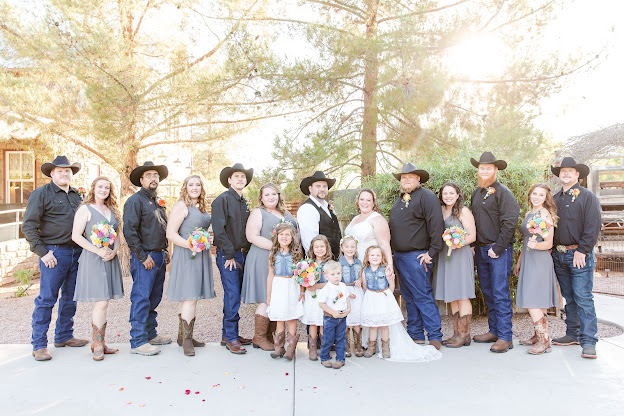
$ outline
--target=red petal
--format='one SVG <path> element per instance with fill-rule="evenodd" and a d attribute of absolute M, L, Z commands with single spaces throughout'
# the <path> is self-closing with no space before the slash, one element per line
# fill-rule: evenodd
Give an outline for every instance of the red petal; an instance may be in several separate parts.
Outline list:
<path fill-rule="evenodd" d="M 151 378 L 152 377 L 148 376 L 144 378 L 147 380 L 150 380 Z"/>
<path fill-rule="evenodd" d="M 191 391 L 187 389 L 186 391 L 185 389 L 185 394 L 188 395 L 192 392 Z"/>

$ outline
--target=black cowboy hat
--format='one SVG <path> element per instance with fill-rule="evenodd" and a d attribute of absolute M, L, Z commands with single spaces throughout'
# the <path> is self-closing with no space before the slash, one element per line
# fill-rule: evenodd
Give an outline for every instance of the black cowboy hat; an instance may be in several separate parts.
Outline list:
<path fill-rule="evenodd" d="M 140 179 L 144 172 L 152 170 L 158 172 L 160 181 L 164 180 L 168 175 L 168 168 L 164 165 L 156 165 L 151 161 L 145 161 L 142 166 L 138 166 L 134 168 L 130 174 L 130 180 L 133 185 L 137 186 L 141 186 Z"/>
<path fill-rule="evenodd" d="M 44 163 L 41 167 L 41 172 L 45 175 L 49 177 L 52 170 L 57 167 L 66 168 L 70 168 L 75 175 L 81 168 L 81 163 L 75 163 L 71 164 L 66 156 L 58 156 L 50 163 Z"/>
<path fill-rule="evenodd" d="M 329 190 L 333 187 L 336 181 L 336 179 L 327 178 L 322 171 L 316 171 L 313 175 L 305 178 L 301 181 L 300 185 L 300 189 L 302 193 L 306 196 L 310 194 L 309 190 L 309 186 L 316 182 L 323 181 L 327 183 Z"/>
<path fill-rule="evenodd" d="M 497 160 L 495 156 L 490 152 L 485 151 L 477 162 L 474 158 L 470 159 L 473 166 L 477 168 L 479 167 L 479 164 L 492 164 L 496 166 L 500 170 L 504 170 L 507 166 L 507 162 L 503 160 Z"/>
<path fill-rule="evenodd" d="M 394 173 L 393 175 L 397 180 L 401 181 L 401 175 L 406 174 L 415 174 L 419 176 L 421 185 L 429 180 L 429 173 L 422 169 L 417 168 L 416 166 L 411 163 L 405 163 L 400 173 Z"/>
<path fill-rule="evenodd" d="M 559 177 L 560 172 L 561 168 L 572 168 L 576 169 L 579 173 L 579 179 L 583 179 L 587 177 L 590 170 L 588 166 L 584 164 L 577 164 L 572 157 L 564 157 L 559 166 L 555 167 L 556 166 L 551 166 L 551 171 L 555 176 Z"/>
<path fill-rule="evenodd" d="M 253 168 L 247 169 L 240 163 L 236 163 L 230 167 L 226 167 L 221 171 L 220 176 L 220 182 L 224 187 L 229 188 L 230 186 L 228 180 L 232 175 L 233 173 L 238 172 L 242 172 L 246 175 L 247 183 L 245 186 L 249 185 L 253 177 Z"/>

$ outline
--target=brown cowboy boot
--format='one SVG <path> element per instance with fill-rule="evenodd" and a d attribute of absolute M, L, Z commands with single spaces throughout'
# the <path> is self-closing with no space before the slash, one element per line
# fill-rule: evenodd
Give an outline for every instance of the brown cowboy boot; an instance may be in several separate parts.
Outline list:
<path fill-rule="evenodd" d="M 362 357 L 363 355 L 362 340 L 362 331 L 360 328 L 360 332 L 356 332 L 354 328 L 352 332 L 353 334 L 354 341 L 355 347 L 355 356 L 358 357 Z"/>
<path fill-rule="evenodd" d="M 104 359 L 104 340 L 102 328 L 103 330 L 107 324 L 105 323 L 100 330 L 96 325 L 92 323 L 92 335 L 91 350 L 93 353 L 93 360 L 100 361 Z"/>
<path fill-rule="evenodd" d="M 346 334 L 346 348 L 345 355 L 346 357 L 350 357 L 352 356 L 351 349 L 351 338 L 350 336 L 352 332 L 355 333 L 352 330 L 352 328 L 347 327 Z"/>
<path fill-rule="evenodd" d="M 257 314 L 255 316 L 255 322 L 254 335 L 252 339 L 252 343 L 254 348 L 259 348 L 265 351 L 274 351 L 274 345 L 267 337 L 269 323 L 271 322 L 269 318 L 258 314 Z"/>
<path fill-rule="evenodd" d="M 266 336 L 270 343 L 274 338 L 275 332 L 276 332 L 277 322 L 275 321 L 269 321 L 269 324 L 267 328 L 267 332 Z"/>
<path fill-rule="evenodd" d="M 528 351 L 529 354 L 538 355 L 551 352 L 551 344 L 548 332 L 547 318 L 544 315 L 541 319 L 534 324 L 538 339 L 537 343 L 531 348 Z"/>
<path fill-rule="evenodd" d="M 181 321 L 183 326 L 182 331 L 182 344 L 183 352 L 185 356 L 194 356 L 195 352 L 193 344 L 193 338 L 192 340 L 195 318 L 193 318 L 189 324 L 184 320 Z"/>
<path fill-rule="evenodd" d="M 179 346 L 182 346 L 183 340 L 182 332 L 183 330 L 183 326 L 181 314 L 180 313 L 178 314 L 179 320 L 179 326 L 178 333 L 177 342 Z M 193 339 L 192 338 L 193 347 L 204 347 L 206 343 Z"/>
<path fill-rule="evenodd" d="M 475 342 L 480 343 L 493 343 L 497 341 L 498 337 L 490 332 L 486 332 L 488 333 L 477 335 L 472 338 Z"/>
<path fill-rule="evenodd" d="M 369 340 L 369 343 L 367 348 L 363 355 L 364 357 L 369 358 L 376 354 L 376 346 L 377 342 L 376 340 L 374 341 Z"/>
<path fill-rule="evenodd" d="M 317 339 L 316 337 L 308 336 L 309 359 L 313 361 L 317 361 L 318 359 L 318 354 L 316 346 L 317 344 Z"/>
<path fill-rule="evenodd" d="M 274 358 L 279 358 L 283 357 L 286 351 L 284 348 L 285 340 L 285 334 L 284 332 L 280 332 L 275 335 L 274 340 L 274 352 L 271 352 L 270 357 L 276 359 Z"/>
<path fill-rule="evenodd" d="M 538 335 L 536 329 L 534 333 L 534 334 L 530 339 L 526 340 L 522 340 L 518 343 L 520 343 L 520 345 L 530 346 L 535 345 L 538 341 Z M 534 324 L 534 330 L 535 328 L 535 322 Z"/>
<path fill-rule="evenodd" d="M 299 340 L 299 335 L 292 336 L 289 332 L 287 335 L 287 346 L 285 355 L 284 355 L 287 360 L 292 360 L 295 354 L 297 344 Z"/>
<path fill-rule="evenodd" d="M 452 315 L 452 317 L 453 335 L 445 340 L 442 341 L 442 345 L 445 345 L 450 342 L 454 344 L 456 344 L 456 339 L 459 335 L 458 325 L 459 317 L 459 312 L 457 312 Z"/>
<path fill-rule="evenodd" d="M 104 354 L 114 354 L 118 352 L 119 350 L 116 348 L 109 348 L 105 343 L 104 345 Z M 102 329 L 101 327 L 102 334 L 102 338 L 105 342 L 105 335 L 107 323 L 106 321 L 103 325 Z M 93 351 L 93 345 L 92 347 L 92 353 Z"/>
<path fill-rule="evenodd" d="M 382 338 L 382 354 L 383 358 L 390 358 L 390 350 L 389 339 L 387 340 L 383 340 Z"/>

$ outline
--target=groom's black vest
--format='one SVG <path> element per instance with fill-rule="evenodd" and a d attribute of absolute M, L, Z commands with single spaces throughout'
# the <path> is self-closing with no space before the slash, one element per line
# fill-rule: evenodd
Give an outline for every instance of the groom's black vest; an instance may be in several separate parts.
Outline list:
<path fill-rule="evenodd" d="M 318 210 L 320 216 L 319 227 L 319 233 L 327 237 L 329 241 L 334 261 L 338 259 L 340 254 L 340 240 L 342 236 L 338 220 L 335 214 L 330 210 L 331 217 L 320 207 L 309 198 L 303 204 L 309 204 Z M 310 248 L 308 247 L 304 247 L 304 251 Z"/>

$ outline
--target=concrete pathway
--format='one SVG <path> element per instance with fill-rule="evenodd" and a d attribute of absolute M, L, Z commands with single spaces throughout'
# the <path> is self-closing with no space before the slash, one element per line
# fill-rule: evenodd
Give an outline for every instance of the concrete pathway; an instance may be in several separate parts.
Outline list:
<path fill-rule="evenodd" d="M 518 345 L 509 353 L 497 355 L 489 352 L 489 345 L 476 344 L 455 350 L 443 349 L 444 358 L 430 363 L 394 363 L 375 358 L 351 358 L 341 370 L 331 370 L 307 359 L 307 350 L 304 344 L 299 344 L 296 361 L 272 360 L 266 352 L 251 348 L 245 356 L 234 356 L 216 343 L 198 349 L 196 357 L 184 357 L 176 344 L 164 346 L 160 355 L 152 357 L 131 356 L 128 344 L 114 345 L 122 350 L 100 362 L 92 362 L 89 348 L 49 348 L 54 358 L 50 362 L 38 363 L 32 359 L 30 345 L 0 345 L 0 406 L 3 415 L 62 415 L 82 413 L 93 415 L 160 415 L 183 414 L 321 415 L 328 414 L 362 415 L 395 413 L 444 415 L 459 412 L 463 415 L 492 414 L 517 415 L 540 414 L 580 415 L 587 414 L 620 415 L 624 406 L 624 335 L 603 340 L 598 344 L 598 360 L 581 359 L 579 347 L 553 347 L 552 353 L 541 356 L 528 356 L 525 347 Z M 596 294 L 597 311 L 600 318 L 619 325 L 624 325 L 624 300 Z"/>

